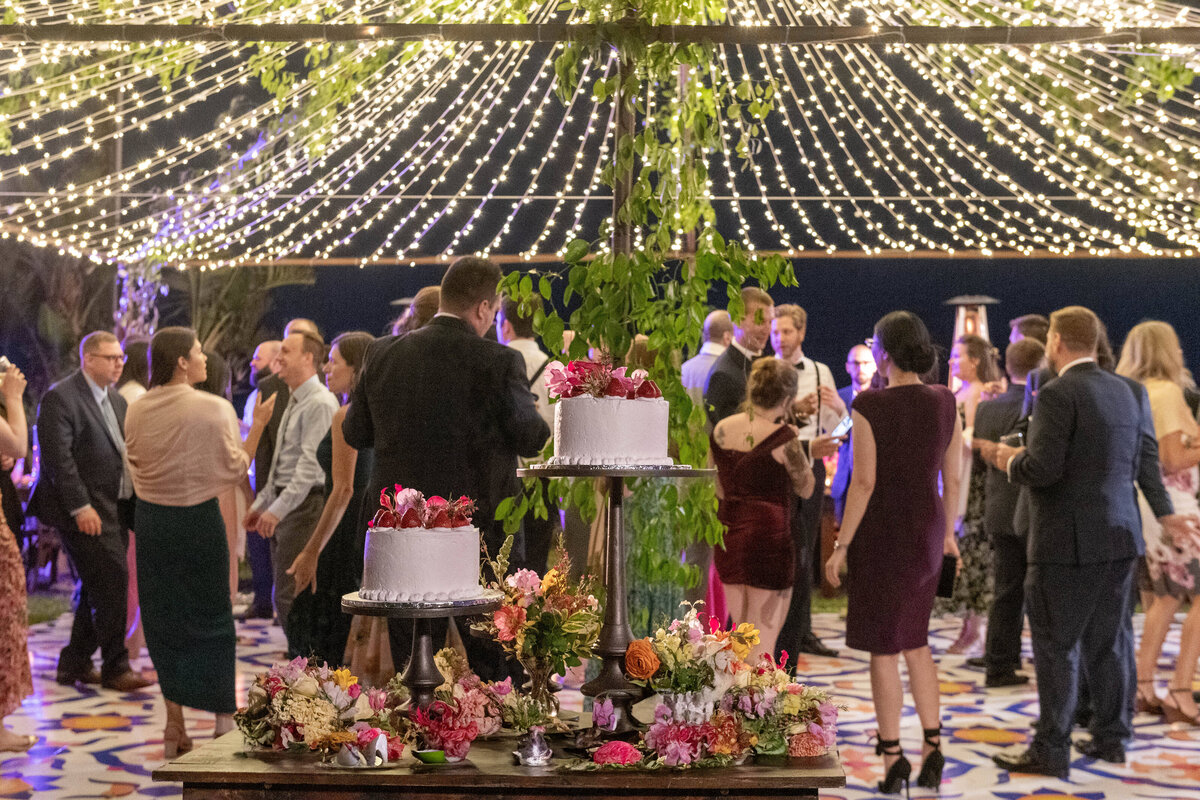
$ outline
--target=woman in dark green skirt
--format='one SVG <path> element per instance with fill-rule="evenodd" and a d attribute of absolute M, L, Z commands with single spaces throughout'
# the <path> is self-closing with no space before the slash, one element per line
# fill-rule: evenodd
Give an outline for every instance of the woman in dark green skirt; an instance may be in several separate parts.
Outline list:
<path fill-rule="evenodd" d="M 216 736 L 230 730 L 235 709 L 235 633 L 228 584 L 228 554 L 224 524 L 216 497 L 243 480 L 274 403 L 274 398 L 255 406 L 252 428 L 245 442 L 241 442 L 236 414 L 228 400 L 192 388 L 206 376 L 206 360 L 193 330 L 169 326 L 157 332 L 150 343 L 150 390 L 130 406 L 126 419 L 126 448 L 137 497 L 135 523 L 138 584 L 147 649 L 157 671 L 166 706 L 163 754 L 169 759 L 192 748 L 182 718 L 184 706 L 216 713 Z"/>

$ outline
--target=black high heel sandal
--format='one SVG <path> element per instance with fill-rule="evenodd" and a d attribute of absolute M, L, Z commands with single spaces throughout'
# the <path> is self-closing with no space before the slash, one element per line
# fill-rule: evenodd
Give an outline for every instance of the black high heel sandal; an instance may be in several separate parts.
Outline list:
<path fill-rule="evenodd" d="M 933 748 L 924 758 L 921 769 L 916 781 L 918 786 L 939 791 L 945 763 L 945 759 L 940 749 L 940 728 L 924 729 L 924 741 Z"/>
<path fill-rule="evenodd" d="M 875 755 L 895 755 L 900 757 L 887 770 L 884 780 L 878 783 L 878 791 L 884 794 L 895 794 L 899 793 L 901 782 L 903 782 L 906 798 L 910 797 L 909 790 L 909 780 L 911 773 L 911 764 L 903 754 L 899 739 L 893 740 L 878 739 L 875 746 Z"/>

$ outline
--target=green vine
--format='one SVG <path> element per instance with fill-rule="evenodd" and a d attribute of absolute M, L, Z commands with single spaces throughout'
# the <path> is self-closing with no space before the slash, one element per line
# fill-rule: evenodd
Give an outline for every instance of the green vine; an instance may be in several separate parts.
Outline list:
<path fill-rule="evenodd" d="M 746 136 L 754 136 L 772 108 L 776 87 L 769 82 L 727 79 L 712 44 L 653 41 L 648 27 L 667 20 L 682 24 L 719 24 L 725 20 L 720 3 L 655 0 L 641 4 L 623 3 L 612 9 L 600 0 L 579 2 L 590 32 L 568 43 L 555 63 L 558 95 L 566 102 L 576 86 L 584 57 L 601 60 L 613 55 L 623 67 L 591 87 L 596 101 L 622 105 L 637 118 L 633 130 L 622 135 L 602 179 L 615 190 L 622 176 L 632 176 L 627 199 L 594 242 L 575 240 L 564 250 L 562 270 L 508 274 L 501 290 L 534 309 L 535 328 L 551 353 L 563 352 L 564 330 L 576 331 L 567 354 L 570 359 L 586 358 L 589 348 L 601 349 L 622 364 L 639 334 L 645 335 L 649 370 L 670 403 L 669 429 L 672 453 L 681 464 L 707 466 L 708 446 L 705 409 L 693 405 L 680 382 L 680 360 L 700 339 L 711 286 L 724 283 L 731 315 L 741 316 L 740 288 L 748 278 L 763 287 L 797 284 L 790 262 L 777 255 L 759 257 L 738 242 L 728 242 L 715 230 L 716 215 L 708 196 L 707 156 L 727 148 L 720 131 L 723 118 L 743 119 Z M 692 541 L 720 544 L 724 531 L 716 517 L 715 485 L 710 481 L 687 481 L 680 485 L 635 480 L 633 485 L 638 513 L 630 515 L 634 583 L 693 587 L 701 576 L 694 566 L 680 564 L 680 552 Z M 500 509 L 507 528 L 514 530 L 530 507 L 540 516 L 546 509 L 528 487 L 526 493 Z M 590 481 L 559 481 L 553 489 L 573 506 L 594 503 Z M 630 226 L 641 238 L 631 252 L 615 252 L 606 242 L 615 225 Z M 550 300 L 559 283 L 566 306 L 574 308 L 565 318 L 556 310 L 538 311 L 532 299 Z M 694 253 L 679 252 L 692 232 L 696 233 Z M 736 144 L 737 154 L 745 159 L 747 141 Z"/>

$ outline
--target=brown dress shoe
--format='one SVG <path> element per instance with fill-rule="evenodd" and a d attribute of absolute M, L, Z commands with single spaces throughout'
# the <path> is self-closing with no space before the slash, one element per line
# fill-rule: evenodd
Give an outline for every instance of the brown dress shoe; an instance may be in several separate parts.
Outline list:
<path fill-rule="evenodd" d="M 122 692 L 133 692 L 145 688 L 154 684 L 156 682 L 132 670 L 129 670 L 111 679 L 104 680 L 102 683 L 103 688 L 110 689 Z"/>
<path fill-rule="evenodd" d="M 98 670 L 93 667 L 87 673 L 81 674 L 70 674 L 60 672 L 56 674 L 56 682 L 65 686 L 71 686 L 82 683 L 95 685 L 101 683 L 101 676 Z"/>

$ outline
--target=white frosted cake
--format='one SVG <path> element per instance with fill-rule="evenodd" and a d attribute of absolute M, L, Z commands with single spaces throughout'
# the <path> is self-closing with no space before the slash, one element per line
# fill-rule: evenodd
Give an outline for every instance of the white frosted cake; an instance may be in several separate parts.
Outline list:
<path fill-rule="evenodd" d="M 401 528 L 373 527 L 368 530 L 362 584 L 359 595 L 362 599 L 389 602 L 423 602 L 460 600 L 480 597 L 482 590 L 480 583 L 480 534 L 476 527 L 468 525 L 454 528 Z"/>
<path fill-rule="evenodd" d="M 653 466 L 674 465 L 668 454 L 668 402 L 660 397 L 639 397 L 631 400 L 621 397 L 583 395 L 575 397 L 561 397 L 555 405 L 554 455 L 549 463 L 556 465 Z"/>

